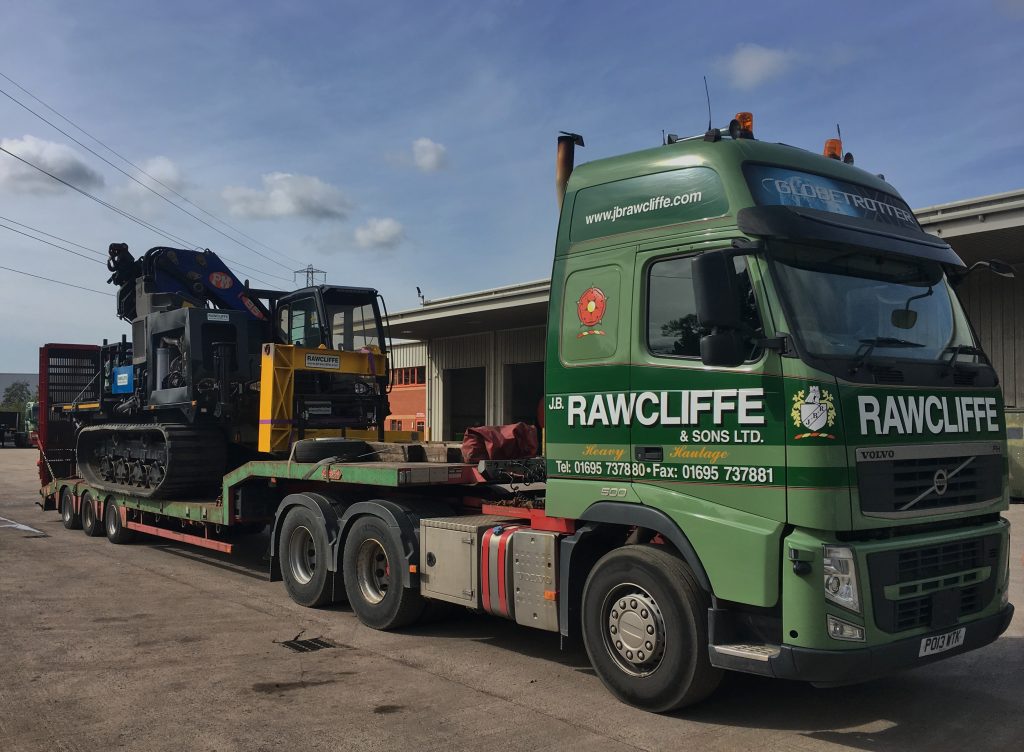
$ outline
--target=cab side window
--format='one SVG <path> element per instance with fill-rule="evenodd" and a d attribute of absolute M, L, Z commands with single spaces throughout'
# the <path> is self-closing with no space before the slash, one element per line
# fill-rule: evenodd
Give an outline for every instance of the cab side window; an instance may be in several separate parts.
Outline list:
<path fill-rule="evenodd" d="M 692 275 L 692 262 L 695 256 L 685 256 L 656 261 L 649 266 L 647 283 L 648 299 L 646 336 L 649 351 L 655 356 L 700 359 L 700 339 L 709 332 L 698 322 Z M 760 351 L 759 341 L 763 336 L 761 323 L 748 273 L 745 259 L 737 256 L 735 263 L 746 335 L 750 347 L 748 360 L 756 359 Z"/>

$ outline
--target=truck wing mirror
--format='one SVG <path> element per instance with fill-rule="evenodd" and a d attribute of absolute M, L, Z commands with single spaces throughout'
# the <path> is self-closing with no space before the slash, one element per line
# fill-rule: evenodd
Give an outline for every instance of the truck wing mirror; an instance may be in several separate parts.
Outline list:
<path fill-rule="evenodd" d="M 735 367 L 744 363 L 749 351 L 749 347 L 740 331 L 733 329 L 722 329 L 702 337 L 700 341 L 701 360 L 704 365 L 723 367 Z"/>
<path fill-rule="evenodd" d="M 997 259 L 991 259 L 983 263 L 987 264 L 990 271 L 1000 276 L 1008 278 L 1015 278 L 1015 271 L 1012 265 L 1004 261 Z"/>
<path fill-rule="evenodd" d="M 977 269 L 982 268 L 986 268 L 993 273 L 1006 278 L 1016 278 L 1015 269 L 1010 263 L 997 259 L 989 259 L 975 262 L 965 270 L 961 268 L 955 275 L 951 275 L 951 281 L 955 287 L 963 282 L 967 277 Z"/>
<path fill-rule="evenodd" d="M 703 327 L 710 329 L 740 329 L 742 325 L 742 312 L 737 277 L 733 262 L 734 252 L 710 251 L 697 256 L 692 263 L 693 282 L 698 320 Z"/>

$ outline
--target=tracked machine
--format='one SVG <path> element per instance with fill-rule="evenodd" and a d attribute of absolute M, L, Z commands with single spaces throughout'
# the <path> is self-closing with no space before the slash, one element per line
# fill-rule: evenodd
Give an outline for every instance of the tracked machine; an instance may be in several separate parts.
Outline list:
<path fill-rule="evenodd" d="M 76 399 L 57 408 L 79 426 L 76 457 L 80 475 L 96 487 L 153 499 L 185 498 L 217 492 L 224 473 L 252 459 L 287 456 L 301 439 L 326 435 L 340 437 L 343 429 L 377 429 L 381 439 L 388 410 L 388 371 L 381 314 L 382 300 L 375 289 L 319 285 L 288 292 L 252 288 L 237 277 L 214 252 L 156 247 L 136 260 L 125 244 L 110 245 L 108 282 L 117 286 L 117 316 L 131 323 L 132 339 L 103 344 L 96 354 L 99 362 L 93 379 Z"/>

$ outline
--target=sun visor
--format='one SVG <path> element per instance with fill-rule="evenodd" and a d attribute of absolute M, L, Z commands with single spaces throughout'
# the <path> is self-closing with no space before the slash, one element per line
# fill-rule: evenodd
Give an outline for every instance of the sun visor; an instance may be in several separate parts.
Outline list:
<path fill-rule="evenodd" d="M 882 252 L 916 257 L 959 267 L 966 266 L 953 249 L 945 241 L 916 229 L 894 225 L 885 225 L 857 217 L 809 208 L 781 205 L 746 207 L 737 212 L 737 223 L 741 231 L 748 235 L 789 240 L 794 242 L 863 247 Z"/>

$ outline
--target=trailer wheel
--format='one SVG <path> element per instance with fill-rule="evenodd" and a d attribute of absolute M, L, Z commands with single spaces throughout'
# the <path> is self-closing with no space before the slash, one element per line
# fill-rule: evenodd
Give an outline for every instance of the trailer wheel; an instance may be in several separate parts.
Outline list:
<path fill-rule="evenodd" d="M 62 523 L 67 530 L 80 529 L 82 525 L 80 513 L 75 511 L 74 504 L 73 494 L 70 487 L 65 486 L 61 489 L 59 497 Z"/>
<path fill-rule="evenodd" d="M 400 540 L 384 521 L 374 516 L 364 516 L 354 522 L 346 540 L 343 555 L 343 571 L 346 591 L 350 605 L 362 623 L 374 629 L 383 630 L 396 629 L 414 623 L 424 612 L 426 601 L 417 590 L 403 588 L 401 567 L 406 564 Z"/>
<path fill-rule="evenodd" d="M 125 544 L 130 542 L 134 536 L 134 531 L 128 528 L 124 527 L 121 520 L 120 509 L 114 500 L 110 498 L 105 505 L 104 522 L 107 539 L 114 544 Z"/>
<path fill-rule="evenodd" d="M 583 592 L 582 629 L 586 649 L 594 669 L 607 688 L 620 700 L 651 712 L 666 712 L 701 701 L 717 688 L 723 672 L 711 666 L 708 654 L 707 612 L 710 602 L 687 564 L 681 559 L 659 546 L 635 545 L 614 550 L 599 560 L 589 575 Z"/>
<path fill-rule="evenodd" d="M 331 580 L 327 566 L 331 553 L 323 523 L 309 510 L 303 507 L 295 507 L 288 514 L 283 524 L 280 539 L 280 562 L 282 578 L 291 598 L 302 606 L 319 607 L 331 602 Z"/>
<path fill-rule="evenodd" d="M 86 535 L 92 537 L 97 537 L 104 534 L 104 529 L 101 520 L 99 519 L 95 500 L 89 492 L 85 490 L 81 497 L 81 512 L 82 528 Z"/>

